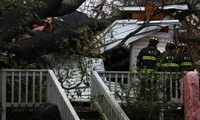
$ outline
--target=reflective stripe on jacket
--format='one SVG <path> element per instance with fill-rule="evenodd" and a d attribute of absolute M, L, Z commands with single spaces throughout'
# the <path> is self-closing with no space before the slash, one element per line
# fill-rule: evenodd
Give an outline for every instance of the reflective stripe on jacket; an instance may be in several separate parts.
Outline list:
<path fill-rule="evenodd" d="M 156 57 L 152 56 L 144 56 L 143 55 L 142 60 L 151 60 L 156 61 Z"/>
<path fill-rule="evenodd" d="M 191 66 L 194 65 L 190 62 L 183 62 L 179 65 L 182 66 Z"/>
<path fill-rule="evenodd" d="M 178 67 L 180 66 L 176 63 L 165 63 L 160 66 L 164 67 Z"/>

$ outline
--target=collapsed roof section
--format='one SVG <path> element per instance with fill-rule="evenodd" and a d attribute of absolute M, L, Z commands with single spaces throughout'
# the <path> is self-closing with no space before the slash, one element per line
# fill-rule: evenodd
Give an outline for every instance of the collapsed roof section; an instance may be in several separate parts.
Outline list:
<path fill-rule="evenodd" d="M 117 20 L 114 22 L 109 26 L 98 36 L 102 41 L 104 45 L 104 47 L 99 51 L 102 53 L 106 51 L 107 50 L 111 49 L 120 43 L 126 36 L 135 31 L 146 22 L 145 18 L 148 13 L 145 13 L 145 9 L 149 6 L 153 5 L 150 3 L 148 3 L 148 6 L 147 5 L 143 6 L 125 6 L 119 7 L 119 10 L 122 12 L 132 14 L 132 18 Z M 158 11 L 157 16 L 155 16 L 149 21 L 148 26 L 144 28 L 131 37 L 127 40 L 126 39 L 125 45 L 129 45 L 130 43 L 138 40 L 141 38 L 148 36 L 157 32 L 161 30 L 162 28 L 172 26 L 177 25 L 180 23 L 178 19 L 174 19 L 174 17 L 170 15 L 175 14 L 173 13 L 184 11 L 189 9 L 189 6 L 186 4 L 179 4 L 177 5 L 166 5 L 162 7 L 158 7 L 158 10 L 164 10 L 159 12 Z M 169 32 L 170 29 L 166 31 Z"/>

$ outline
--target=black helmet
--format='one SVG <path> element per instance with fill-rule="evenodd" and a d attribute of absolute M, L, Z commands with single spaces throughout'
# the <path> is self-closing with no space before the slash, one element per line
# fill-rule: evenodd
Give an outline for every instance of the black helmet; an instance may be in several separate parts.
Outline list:
<path fill-rule="evenodd" d="M 150 36 L 149 42 L 152 42 L 159 43 L 159 41 L 157 37 L 153 36 L 151 38 Z"/>
<path fill-rule="evenodd" d="M 166 49 L 175 50 L 176 46 L 174 42 L 171 41 L 166 44 Z"/>
<path fill-rule="evenodd" d="M 187 48 L 187 45 L 185 43 L 181 43 L 177 46 L 180 48 Z"/>

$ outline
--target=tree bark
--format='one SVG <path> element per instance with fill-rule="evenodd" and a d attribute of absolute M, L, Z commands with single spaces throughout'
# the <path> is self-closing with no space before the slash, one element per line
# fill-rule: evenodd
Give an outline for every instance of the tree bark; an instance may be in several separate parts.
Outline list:
<path fill-rule="evenodd" d="M 76 49 L 76 46 L 74 46 L 73 41 L 70 40 L 73 38 L 77 38 L 81 35 L 75 31 L 80 27 L 88 26 L 90 28 L 94 31 L 99 31 L 105 28 L 109 24 L 110 24 L 109 20 L 100 20 L 94 19 L 89 17 L 83 13 L 76 11 L 64 16 L 56 18 L 53 18 L 52 31 L 48 31 L 42 32 L 31 37 L 12 43 L 12 47 L 9 51 L 12 53 L 16 54 L 18 57 L 28 59 L 34 59 L 43 55 L 58 51 L 59 50 L 57 44 L 56 46 L 56 42 L 63 40 L 63 38 L 68 38 L 70 45 L 71 43 L 70 47 Z"/>

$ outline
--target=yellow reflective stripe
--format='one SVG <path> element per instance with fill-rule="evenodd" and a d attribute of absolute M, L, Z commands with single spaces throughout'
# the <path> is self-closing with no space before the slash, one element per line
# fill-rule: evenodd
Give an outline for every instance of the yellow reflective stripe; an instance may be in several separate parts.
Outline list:
<path fill-rule="evenodd" d="M 157 57 L 151 56 L 144 56 L 143 55 L 142 60 L 154 60 L 155 62 L 156 58 Z"/>
<path fill-rule="evenodd" d="M 178 64 L 174 63 L 165 63 L 161 65 L 163 66 L 161 67 L 179 67 Z"/>
<path fill-rule="evenodd" d="M 183 62 L 179 65 L 182 66 L 192 66 L 192 63 L 190 62 Z"/>

